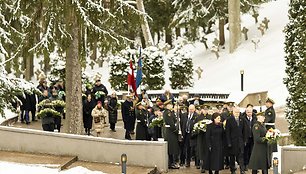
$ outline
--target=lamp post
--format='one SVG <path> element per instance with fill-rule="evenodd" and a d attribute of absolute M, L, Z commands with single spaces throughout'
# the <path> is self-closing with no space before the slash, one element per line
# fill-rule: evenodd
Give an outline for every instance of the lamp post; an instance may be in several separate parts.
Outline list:
<path fill-rule="evenodd" d="M 241 91 L 243 91 L 243 86 L 244 74 L 244 70 L 240 70 L 241 78 Z"/>
<path fill-rule="evenodd" d="M 126 169 L 127 155 L 126 154 L 122 154 L 121 157 L 122 172 L 122 174 L 126 174 Z"/>

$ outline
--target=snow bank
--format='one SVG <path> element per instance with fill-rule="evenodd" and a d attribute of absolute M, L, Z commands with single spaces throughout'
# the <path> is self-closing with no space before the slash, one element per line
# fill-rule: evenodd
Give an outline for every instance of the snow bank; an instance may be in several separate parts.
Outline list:
<path fill-rule="evenodd" d="M 50 168 L 47 167 L 55 167 L 52 165 L 30 164 L 24 164 L 8 162 L 4 162 L 0 161 L 0 173 L 3 174 L 17 174 L 15 173 L 22 174 L 47 174 L 103 174 L 103 172 L 87 170 L 89 169 L 82 167 L 79 166 L 69 169 L 70 170 L 58 171 L 58 169 Z"/>

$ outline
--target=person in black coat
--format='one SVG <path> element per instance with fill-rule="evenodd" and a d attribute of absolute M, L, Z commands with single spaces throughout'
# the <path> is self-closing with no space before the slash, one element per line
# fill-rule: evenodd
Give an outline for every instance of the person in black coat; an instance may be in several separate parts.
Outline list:
<path fill-rule="evenodd" d="M 232 174 L 236 174 L 235 169 L 236 171 L 235 165 L 235 161 L 237 161 L 240 166 L 240 173 L 243 174 L 245 173 L 245 169 L 243 157 L 244 157 L 244 145 L 246 141 L 246 137 L 245 134 L 247 127 L 245 119 L 241 115 L 238 107 L 234 107 L 233 110 L 233 115 L 232 115 L 227 119 L 225 129 L 226 136 L 228 149 L 229 150 L 230 164 L 230 170 Z"/>
<path fill-rule="evenodd" d="M 125 101 L 122 105 L 121 110 L 122 108 L 122 117 L 124 124 L 124 129 L 126 130 L 125 135 L 125 139 L 131 140 L 131 136 L 130 134 L 132 130 L 133 132 L 134 127 L 133 123 L 135 122 L 135 110 L 133 106 L 132 96 L 128 95 L 125 97 L 127 97 Z"/>
<path fill-rule="evenodd" d="M 148 129 L 148 114 L 141 102 L 138 102 L 136 105 L 135 113 L 137 121 L 136 130 L 136 140 L 149 140 Z"/>
<path fill-rule="evenodd" d="M 108 91 L 106 87 L 102 84 L 100 79 L 98 79 L 100 78 L 96 79 L 95 86 L 94 86 L 92 91 L 95 97 L 95 102 L 98 103 L 96 102 L 101 101 L 103 106 L 104 104 L 105 98 L 108 94 Z M 100 91 L 103 94 L 99 94 Z"/>
<path fill-rule="evenodd" d="M 185 156 L 185 160 L 180 162 L 183 164 L 186 162 L 186 167 L 190 167 L 191 158 L 193 154 L 192 153 L 194 149 L 196 143 L 196 139 L 193 139 L 192 135 L 193 127 L 194 123 L 195 125 L 195 118 L 198 116 L 196 112 L 195 111 L 195 106 L 193 105 L 189 105 L 188 112 L 189 113 L 186 113 L 182 114 L 181 120 L 182 126 L 181 124 L 182 131 L 184 148 L 183 151 Z M 196 158 L 195 160 L 197 160 Z"/>
<path fill-rule="evenodd" d="M 175 161 L 178 159 L 179 151 L 178 134 L 178 130 L 176 125 L 177 121 L 173 111 L 172 110 L 173 106 L 171 100 L 167 100 L 169 101 L 164 102 L 165 107 L 165 111 L 163 113 L 163 118 L 165 126 L 165 139 L 168 143 L 168 167 L 171 169 L 178 169 L 179 167 L 176 163 Z"/>
<path fill-rule="evenodd" d="M 29 114 L 33 108 L 32 103 L 32 98 L 31 96 L 32 94 L 25 93 L 25 99 L 23 105 L 25 113 L 25 120 L 26 124 L 29 124 L 30 122 L 30 116 Z M 34 107 L 36 107 L 35 104 Z"/>
<path fill-rule="evenodd" d="M 260 169 L 262 170 L 262 174 L 268 174 L 268 170 L 271 166 L 271 150 L 268 145 L 266 140 L 264 138 L 267 132 L 267 130 L 265 127 L 264 122 L 265 118 L 263 114 L 262 113 L 258 113 L 257 117 L 257 121 L 254 125 L 252 129 L 253 136 L 254 142 L 254 148 L 253 146 L 252 152 L 249 163 L 249 168 L 252 169 L 252 174 L 257 174 Z"/>
<path fill-rule="evenodd" d="M 244 149 L 244 164 L 247 171 L 249 161 L 252 151 L 254 144 L 253 138 L 252 129 L 254 125 L 257 121 L 256 114 L 254 112 L 252 107 L 247 107 L 245 113 L 244 112 L 243 116 L 245 119 L 247 124 L 247 128 L 245 134 L 246 138 L 246 143 Z"/>
<path fill-rule="evenodd" d="M 206 170 L 209 170 L 209 174 L 210 174 L 214 173 L 211 171 L 215 171 L 215 174 L 219 174 L 219 171 L 223 169 L 224 162 L 223 155 L 223 144 L 224 132 L 223 125 L 221 121 L 221 117 L 220 113 L 214 113 L 212 116 L 212 120 L 213 122 L 207 126 L 206 138 L 207 146 L 207 150 L 208 152 L 205 156 L 205 161 L 204 165 Z"/>
<path fill-rule="evenodd" d="M 208 152 L 207 151 L 206 134 L 206 132 L 201 131 L 197 136 L 197 154 L 200 161 L 201 167 L 201 173 L 205 173 L 205 168 L 204 163 L 207 162 L 203 160 L 205 160 L 205 156 Z M 211 120 L 211 115 L 208 114 L 209 107 L 208 105 L 205 105 L 201 106 L 201 114 L 197 117 L 195 122 L 197 123 L 198 122 L 205 119 L 210 120 Z"/>
<path fill-rule="evenodd" d="M 94 100 L 93 102 L 92 97 L 90 93 L 88 96 L 87 94 L 87 99 L 83 101 L 83 122 L 85 130 L 85 132 L 89 137 L 90 133 L 90 130 L 92 127 L 93 118 L 91 114 L 93 109 L 94 109 L 95 105 Z"/>
<path fill-rule="evenodd" d="M 270 99 L 272 98 L 267 98 L 265 105 L 266 105 L 267 109 L 266 109 L 264 114 L 265 116 L 265 121 L 266 129 L 269 130 L 270 128 L 275 129 L 275 122 L 276 116 L 275 111 L 273 107 L 274 103 L 275 104 L 274 100 Z M 277 144 L 273 144 L 271 145 L 272 151 L 272 152 L 276 152 L 278 151 L 277 148 Z"/>
<path fill-rule="evenodd" d="M 116 122 L 117 124 L 118 112 L 118 106 L 117 102 L 118 102 L 117 96 L 115 92 L 113 92 L 109 100 L 106 104 L 106 108 L 109 114 L 109 118 L 110 128 L 113 132 L 116 132 L 115 128 Z"/>

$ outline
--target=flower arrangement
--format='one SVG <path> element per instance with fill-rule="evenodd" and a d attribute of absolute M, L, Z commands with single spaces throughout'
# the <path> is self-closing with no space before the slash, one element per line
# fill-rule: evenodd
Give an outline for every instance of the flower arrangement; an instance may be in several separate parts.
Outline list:
<path fill-rule="evenodd" d="M 151 128 L 156 127 L 154 126 L 162 127 L 164 124 L 163 117 L 157 117 L 153 119 L 149 126 Z"/>
<path fill-rule="evenodd" d="M 212 123 L 212 121 L 207 119 L 203 119 L 205 120 L 202 120 L 194 124 L 193 131 L 195 133 L 206 132 L 207 126 L 207 125 Z"/>
<path fill-rule="evenodd" d="M 65 102 L 61 100 L 54 100 L 50 103 L 55 107 L 64 108 L 65 106 Z"/>
<path fill-rule="evenodd" d="M 95 94 L 96 99 L 99 99 L 100 97 L 105 95 L 106 94 L 102 91 L 97 91 Z"/>
<path fill-rule="evenodd" d="M 268 144 L 276 144 L 280 137 L 281 133 L 278 129 L 276 129 L 270 128 L 267 132 L 265 136 L 265 137 L 262 138 L 268 142 Z"/>
<path fill-rule="evenodd" d="M 46 109 L 41 110 L 37 115 L 38 118 L 42 118 L 47 116 L 51 117 L 49 116 L 54 117 L 61 116 L 61 114 L 53 109 L 49 108 L 44 108 Z"/>

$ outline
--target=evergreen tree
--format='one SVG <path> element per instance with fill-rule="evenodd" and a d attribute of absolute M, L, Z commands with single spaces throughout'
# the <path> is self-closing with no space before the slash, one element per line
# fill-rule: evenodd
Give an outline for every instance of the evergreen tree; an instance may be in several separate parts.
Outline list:
<path fill-rule="evenodd" d="M 193 86 L 193 64 L 191 56 L 191 51 L 183 48 L 183 42 L 177 41 L 179 42 L 174 49 L 170 50 L 169 59 L 169 65 L 168 65 L 171 71 L 171 77 L 168 79 L 170 80 L 172 89 L 185 89 Z"/>
<path fill-rule="evenodd" d="M 117 55 L 113 56 L 110 60 L 110 76 L 109 81 L 111 85 L 112 88 L 116 90 L 127 90 L 127 75 L 129 63 L 129 61 L 132 56 L 135 52 L 137 50 L 131 49 L 126 49 L 128 50 L 123 50 Z"/>
<path fill-rule="evenodd" d="M 287 76 L 284 81 L 286 85 L 289 92 L 289 96 L 287 99 L 287 104 L 286 117 L 290 123 L 289 130 L 294 141 L 296 145 L 301 146 L 306 146 L 306 84 L 306 31 L 306 1 L 302 0 L 290 0 L 289 18 L 289 22 L 285 28 L 286 37 L 285 44 L 285 48 L 286 56 L 285 58 L 287 66 L 286 69 Z"/>
<path fill-rule="evenodd" d="M 143 50 L 142 56 L 143 64 L 143 76 L 142 85 L 147 87 L 148 89 L 153 90 L 161 90 L 165 84 L 164 73 L 164 63 L 163 56 L 164 58 L 164 53 L 156 47 L 152 46 Z"/>

